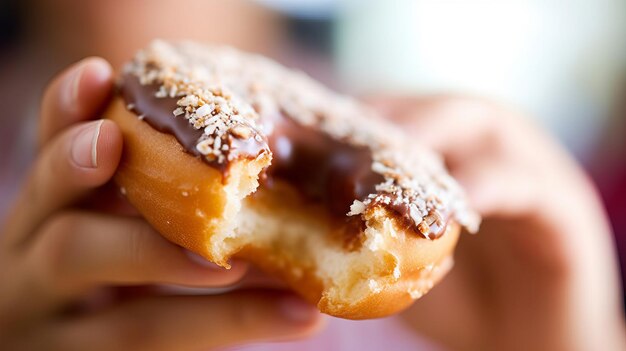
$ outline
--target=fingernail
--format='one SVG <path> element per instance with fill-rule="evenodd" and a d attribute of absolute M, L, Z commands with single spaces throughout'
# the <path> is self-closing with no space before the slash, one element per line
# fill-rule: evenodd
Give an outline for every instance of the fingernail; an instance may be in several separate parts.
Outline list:
<path fill-rule="evenodd" d="M 87 75 L 90 81 L 103 81 L 111 78 L 111 66 L 102 59 L 92 58 L 88 58 L 78 63 L 76 67 L 71 71 L 65 83 L 65 86 L 62 92 L 65 106 L 69 111 L 78 111 L 80 103 L 79 96 L 81 88 L 81 84 L 83 77 Z"/>
<path fill-rule="evenodd" d="M 90 123 L 84 127 L 74 139 L 71 150 L 72 158 L 76 165 L 85 168 L 97 168 L 97 146 L 101 128 L 104 120 L 90 122 Z"/>
<path fill-rule="evenodd" d="M 301 323 L 310 322 L 318 313 L 316 307 L 308 303 L 302 299 L 298 297 L 294 296 L 288 296 L 283 298 L 280 302 L 280 309 L 282 314 L 289 320 L 296 323 Z"/>
<path fill-rule="evenodd" d="M 62 93 L 64 102 L 66 107 L 67 108 L 73 111 L 77 108 L 78 101 L 78 96 L 80 88 L 80 84 L 81 78 L 85 69 L 86 63 L 80 63 L 70 74 L 67 79 L 65 86 Z"/>
<path fill-rule="evenodd" d="M 192 262 L 203 267 L 208 268 L 215 270 L 224 271 L 225 269 L 199 255 L 193 252 L 188 250 L 184 250 L 185 253 Z"/>

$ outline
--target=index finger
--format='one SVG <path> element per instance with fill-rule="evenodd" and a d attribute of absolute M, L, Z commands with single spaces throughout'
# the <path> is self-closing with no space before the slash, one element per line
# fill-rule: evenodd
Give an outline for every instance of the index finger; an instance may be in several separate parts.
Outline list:
<path fill-rule="evenodd" d="M 367 100 L 372 106 L 387 116 L 408 129 L 418 142 L 440 153 L 445 157 L 447 162 L 465 158 L 470 154 L 476 154 L 484 149 L 486 145 L 497 143 L 503 134 L 502 129 L 510 123 L 512 112 L 506 112 L 494 103 L 475 98 L 445 95 L 424 97 L 386 97 Z"/>
<path fill-rule="evenodd" d="M 572 166 L 563 152 L 526 118 L 519 112 L 487 100 L 469 97 L 441 96 L 422 98 L 407 97 L 375 99 L 372 104 L 407 129 L 415 140 L 442 154 L 451 173 L 466 190 L 472 206 L 484 216 L 503 215 L 507 216 L 524 214 L 537 208 L 537 195 L 564 181 L 558 176 L 555 184 L 552 169 L 572 170 Z"/>

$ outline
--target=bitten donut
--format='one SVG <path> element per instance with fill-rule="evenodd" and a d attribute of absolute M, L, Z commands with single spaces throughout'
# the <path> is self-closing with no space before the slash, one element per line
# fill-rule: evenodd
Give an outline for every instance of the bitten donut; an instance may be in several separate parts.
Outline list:
<path fill-rule="evenodd" d="M 105 115 L 122 129 L 125 142 L 122 161 L 114 179 L 124 195 L 161 234 L 170 240 L 224 267 L 231 257 L 243 258 L 282 280 L 325 313 L 343 318 L 366 319 L 392 314 L 406 307 L 429 290 L 452 267 L 452 254 L 462 226 L 474 232 L 479 224 L 479 216 L 468 207 L 462 190 L 448 174 L 438 156 L 422 148 L 401 131 L 355 101 L 335 94 L 301 73 L 289 70 L 265 58 L 224 47 L 207 46 L 191 42 L 173 43 L 155 41 L 127 64 L 119 80 L 118 93 Z"/>

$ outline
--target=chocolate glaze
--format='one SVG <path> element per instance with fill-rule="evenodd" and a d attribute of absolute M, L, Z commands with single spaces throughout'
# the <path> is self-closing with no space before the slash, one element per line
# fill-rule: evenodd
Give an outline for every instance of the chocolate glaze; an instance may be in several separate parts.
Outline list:
<path fill-rule="evenodd" d="M 198 157 L 212 166 L 221 170 L 226 175 L 228 171 L 229 159 L 228 154 L 233 158 L 247 157 L 253 159 L 263 151 L 269 148 L 265 140 L 259 141 L 255 139 L 256 131 L 247 139 L 238 138 L 231 135 L 227 135 L 229 148 L 225 153 L 227 157 L 225 162 L 221 163 L 203 156 L 196 148 L 199 140 L 203 135 L 203 129 L 195 129 L 183 115 L 174 116 L 173 112 L 177 107 L 178 98 L 164 97 L 156 97 L 155 93 L 159 90 L 159 84 L 142 85 L 137 77 L 131 74 L 127 74 L 122 77 L 122 83 L 120 87 L 121 94 L 129 109 L 139 116 L 152 127 L 157 130 L 174 136 L 183 147 L 186 152 Z"/>
<path fill-rule="evenodd" d="M 371 151 L 368 147 L 355 145 L 335 139 L 317 129 L 303 126 L 283 112 L 276 116 L 265 116 L 265 123 L 273 123 L 273 131 L 269 138 L 269 144 L 273 154 L 273 161 L 267 172 L 266 186 L 271 186 L 272 179 L 281 179 L 295 186 L 309 200 L 323 203 L 333 216 L 346 222 L 344 233 L 348 238 L 365 229 L 361 220 L 355 221 L 356 217 L 346 218 L 346 214 L 355 199 L 362 200 L 376 191 L 375 186 L 383 182 L 385 178 L 372 170 L 373 159 Z M 378 204 L 396 213 L 407 229 L 418 231 L 431 239 L 435 239 L 443 235 L 448 218 L 443 218 L 440 213 L 432 213 L 426 218 L 422 228 L 416 228 L 410 216 L 408 207 L 405 203 L 392 204 Z"/>
<path fill-rule="evenodd" d="M 375 192 L 375 186 L 385 180 L 383 176 L 370 170 L 373 162 L 371 152 L 367 147 L 354 146 L 348 143 L 339 141 L 320 131 L 302 126 L 294 120 L 281 114 L 275 121 L 272 134 L 269 138 L 269 144 L 273 154 L 273 162 L 267 171 L 268 179 L 276 178 L 284 180 L 299 189 L 305 197 L 313 201 L 321 201 L 335 216 L 345 217 L 355 199 L 363 199 L 368 195 Z"/>
<path fill-rule="evenodd" d="M 306 199 L 323 204 L 334 218 L 345 223 L 344 236 L 351 237 L 365 229 L 362 220 L 354 221 L 359 217 L 346 217 L 351 205 L 355 199 L 363 200 L 370 194 L 376 193 L 375 186 L 383 182 L 385 178 L 372 170 L 372 151 L 367 147 L 354 145 L 348 142 L 335 139 L 318 129 L 304 126 L 282 112 L 270 116 L 259 110 L 263 123 L 269 125 L 271 132 L 268 140 L 269 147 L 273 154 L 272 164 L 268 169 L 264 180 L 265 186 L 271 187 L 274 179 L 279 179 L 289 183 L 299 190 Z M 142 85 L 134 75 L 124 75 L 121 87 L 122 96 L 133 112 L 140 116 L 151 126 L 157 130 L 175 136 L 186 152 L 201 158 L 210 165 L 223 171 L 225 176 L 228 170 L 228 166 L 205 158 L 196 148 L 196 144 L 203 134 L 203 129 L 196 129 L 182 116 L 174 117 L 173 112 L 177 107 L 177 98 L 159 98 L 154 95 L 159 85 Z M 436 220 L 421 224 L 422 228 L 416 227 L 410 217 L 408 206 L 404 203 L 392 205 L 378 203 L 397 214 L 406 227 L 431 239 L 438 238 L 444 233 L 449 216 L 442 217 L 439 213 Z M 232 136 L 228 138 L 238 156 L 255 157 L 268 146 L 265 142 L 259 142 L 254 137 L 243 140 Z M 354 239 L 350 238 L 346 242 L 353 243 Z"/>
<path fill-rule="evenodd" d="M 190 153 L 196 156 L 201 156 L 200 152 L 196 149 L 196 144 L 204 132 L 200 129 L 197 130 L 190 126 L 189 122 L 182 116 L 174 117 L 173 112 L 177 107 L 177 98 L 157 98 L 155 95 L 159 88 L 159 84 L 153 84 L 144 86 L 140 84 L 139 79 L 133 75 L 128 74 L 123 76 L 123 80 L 120 86 L 122 96 L 130 110 L 143 118 L 149 124 L 158 131 L 175 136 L 186 152 Z"/>
<path fill-rule="evenodd" d="M 450 219 L 449 214 L 431 210 L 421 223 L 416 227 L 410 216 L 409 209 L 405 204 L 396 204 L 392 203 L 385 206 L 399 215 L 400 221 L 407 229 L 411 229 L 432 240 L 440 237 L 444 234 Z"/>

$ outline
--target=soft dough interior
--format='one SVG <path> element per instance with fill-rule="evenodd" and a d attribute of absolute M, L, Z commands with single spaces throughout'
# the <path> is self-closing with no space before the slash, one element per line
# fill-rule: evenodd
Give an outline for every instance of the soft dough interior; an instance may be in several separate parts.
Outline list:
<path fill-rule="evenodd" d="M 318 204 L 303 200 L 295 188 L 276 179 L 273 185 L 259 184 L 258 177 L 271 162 L 269 155 L 232 163 L 225 184 L 220 171 L 207 166 L 205 162 L 186 153 L 173 136 L 156 131 L 127 110 L 121 99 L 116 99 L 107 112 L 107 117 L 118 123 L 124 135 L 124 153 L 115 180 L 129 200 L 164 237 L 225 267 L 230 257 L 243 258 L 282 280 L 326 313 L 347 318 L 372 318 L 391 314 L 405 307 L 428 290 L 449 268 L 450 254 L 458 238 L 459 224 L 449 225 L 446 234 L 436 240 L 427 240 L 394 224 L 391 214 L 381 211 L 367 214 L 367 228 L 355 250 L 346 250 L 344 241 L 327 211 Z"/>
<path fill-rule="evenodd" d="M 384 250 L 383 232 L 395 232 L 392 223 L 380 223 L 370 220 L 364 234 L 364 243 L 351 250 L 346 250 L 344 241 L 324 208 L 319 205 L 305 200 L 289 185 L 275 179 L 271 186 L 258 185 L 255 174 L 255 167 L 251 167 L 249 173 L 238 178 L 231 178 L 227 187 L 229 203 L 226 207 L 224 219 L 226 224 L 219 233 L 209 233 L 211 250 L 226 260 L 234 253 L 261 264 L 295 284 L 302 279 L 313 290 L 321 289 L 321 285 L 332 288 L 322 291 L 309 291 L 310 295 L 319 297 L 322 292 L 325 298 L 332 301 L 357 301 L 377 290 L 384 280 L 400 278 L 396 258 Z M 387 225 L 387 231 L 380 230 L 383 225 Z M 233 174 L 245 174 L 240 171 Z"/>

